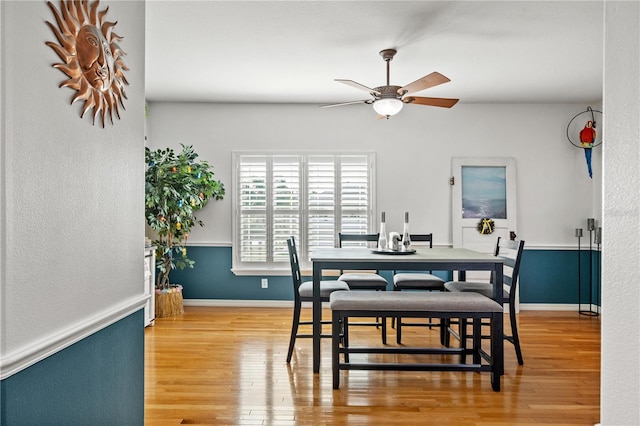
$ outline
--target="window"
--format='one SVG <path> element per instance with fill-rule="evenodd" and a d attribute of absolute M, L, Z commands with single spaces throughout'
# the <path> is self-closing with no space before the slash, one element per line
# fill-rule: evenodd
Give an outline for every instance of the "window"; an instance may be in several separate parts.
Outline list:
<path fill-rule="evenodd" d="M 234 153 L 235 176 L 234 189 L 235 198 L 233 256 L 233 270 L 289 269 L 289 261 L 286 241 L 291 235 L 295 236 L 302 266 L 308 266 L 309 253 L 316 247 L 336 247 L 338 232 L 367 233 L 373 230 L 373 174 L 374 153 L 333 155 L 327 154 L 264 154 Z"/>

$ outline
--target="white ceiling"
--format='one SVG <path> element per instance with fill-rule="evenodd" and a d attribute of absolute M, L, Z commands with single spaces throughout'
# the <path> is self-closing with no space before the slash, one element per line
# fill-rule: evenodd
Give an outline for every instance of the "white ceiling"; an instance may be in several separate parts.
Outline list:
<path fill-rule="evenodd" d="M 228 1 L 146 0 L 146 96 L 148 101 L 250 102 L 271 103 L 324 103 L 343 102 L 370 98 L 367 93 L 332 80 L 349 79 L 370 87 L 386 85 L 386 67 L 378 51 L 394 47 L 399 51 L 391 64 L 391 84 L 402 86 L 436 70 L 450 78 L 451 82 L 416 93 L 420 96 L 460 98 L 460 103 L 497 102 L 575 102 L 588 104 L 602 99 L 603 39 L 603 1 Z"/>

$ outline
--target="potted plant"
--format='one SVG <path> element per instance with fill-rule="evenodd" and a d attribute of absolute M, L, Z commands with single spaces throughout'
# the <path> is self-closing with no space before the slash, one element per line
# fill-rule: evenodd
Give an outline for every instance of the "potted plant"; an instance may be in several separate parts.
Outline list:
<path fill-rule="evenodd" d="M 183 313 L 182 300 L 182 287 L 178 284 L 170 284 L 169 277 L 171 270 L 177 268 L 193 267 L 195 262 L 187 257 L 186 241 L 194 225 L 204 226 L 203 222 L 195 217 L 195 213 L 206 205 L 210 199 L 221 200 L 225 193 L 224 184 L 214 179 L 214 171 L 207 161 L 197 161 L 198 155 L 192 147 L 181 144 L 182 150 L 177 154 L 170 148 L 155 151 L 145 148 L 146 171 L 145 178 L 145 213 L 147 224 L 156 232 L 156 238 L 151 242 L 156 248 L 156 266 L 158 270 L 156 285 L 156 317 L 170 316 Z"/>

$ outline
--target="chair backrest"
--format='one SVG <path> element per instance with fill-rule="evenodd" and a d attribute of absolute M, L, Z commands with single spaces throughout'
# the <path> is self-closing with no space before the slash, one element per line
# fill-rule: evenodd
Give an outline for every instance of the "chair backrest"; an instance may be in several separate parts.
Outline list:
<path fill-rule="evenodd" d="M 377 243 L 379 238 L 379 233 L 371 234 L 351 234 L 339 233 L 339 247 L 342 248 L 343 246 L 343 242 L 365 242 L 366 246 L 372 248 L 377 247 Z M 360 272 L 371 272 L 378 273 L 378 270 L 373 270 L 369 271 L 357 271 Z M 341 275 L 346 270 L 340 270 Z"/>
<path fill-rule="evenodd" d="M 429 244 L 429 248 L 432 248 L 433 244 L 432 238 L 432 233 L 428 233 L 430 234 L 410 234 L 411 243 L 416 242 L 428 242 Z"/>
<path fill-rule="evenodd" d="M 498 237 L 496 248 L 495 255 L 504 259 L 503 278 L 503 284 L 510 287 L 509 294 L 510 294 L 509 303 L 513 303 L 516 291 L 521 260 L 524 244 L 524 240 L 510 240 Z"/>
<path fill-rule="evenodd" d="M 432 233 L 428 233 L 430 234 L 410 234 L 410 239 L 412 244 L 415 242 L 421 243 L 426 242 L 430 243 L 428 245 L 429 248 L 433 248 Z M 428 270 L 423 271 L 430 274 L 434 271 Z M 402 272 L 397 270 L 393 270 L 394 275 L 399 272 Z M 426 244 L 418 244 L 421 246 L 426 247 Z M 411 271 L 414 272 L 422 272 L 420 271 Z"/>
<path fill-rule="evenodd" d="M 379 233 L 374 234 L 353 234 L 339 233 L 339 248 L 343 247 L 343 242 L 358 242 L 373 243 L 377 244 L 379 236 Z M 368 247 L 371 244 L 367 244 Z"/>
<path fill-rule="evenodd" d="M 297 300 L 299 297 L 299 288 L 301 284 L 301 277 L 299 261 L 295 241 L 295 239 L 292 235 L 287 241 L 289 255 L 292 274 L 294 296 Z"/>

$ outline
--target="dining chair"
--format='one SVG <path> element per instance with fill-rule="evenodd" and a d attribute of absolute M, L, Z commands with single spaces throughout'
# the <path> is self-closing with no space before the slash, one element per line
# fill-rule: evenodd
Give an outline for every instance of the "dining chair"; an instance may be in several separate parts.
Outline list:
<path fill-rule="evenodd" d="M 294 293 L 294 309 L 291 333 L 286 362 L 290 363 L 297 338 L 312 338 L 313 334 L 298 334 L 299 325 L 313 325 L 313 321 L 300 321 L 302 302 L 313 302 L 313 281 L 308 281 L 302 282 L 298 255 L 294 237 L 292 235 L 287 241 L 289 255 L 291 267 Z M 333 280 L 322 280 L 320 283 L 320 292 L 321 302 L 328 302 L 330 294 L 335 291 L 349 291 L 349 287 L 345 282 Z M 331 320 L 324 320 L 320 324 L 331 324 Z M 331 334 L 321 335 L 322 338 L 332 338 Z"/>
<path fill-rule="evenodd" d="M 351 290 L 367 290 L 386 291 L 388 282 L 385 278 L 380 275 L 377 270 L 369 271 L 347 271 L 341 270 L 338 280 L 346 282 Z M 370 248 L 377 247 L 379 234 L 357 234 L 339 233 L 339 247 L 342 248 L 346 246 L 366 246 Z M 368 325 L 381 327 L 383 344 L 386 344 L 386 318 L 377 319 L 374 323 L 359 322 L 353 323 L 349 325 Z"/>
<path fill-rule="evenodd" d="M 503 276 L 503 284 L 502 303 L 508 303 L 508 307 L 511 329 L 511 335 L 504 334 L 504 339 L 508 341 L 514 345 L 519 366 L 524 364 L 517 326 L 516 307 L 516 303 L 515 296 L 517 292 L 518 277 L 519 273 L 524 244 L 524 240 L 509 240 L 498 237 L 495 248 L 494 255 L 504 259 Z M 444 284 L 446 291 L 465 292 L 477 292 L 493 299 L 493 275 L 490 283 L 458 281 L 451 281 Z M 449 329 L 455 337 L 459 338 L 463 346 L 466 346 L 466 339 L 473 337 L 467 333 L 467 324 L 463 318 L 460 322 L 458 334 Z"/>
<path fill-rule="evenodd" d="M 445 291 L 444 287 L 445 281 L 441 278 L 432 274 L 432 271 L 404 272 L 394 270 L 393 281 L 394 286 L 392 290 L 397 291 L 409 290 L 407 291 Z M 430 328 L 435 327 L 439 328 L 441 332 L 441 340 L 444 345 L 446 330 L 446 324 L 443 320 L 438 324 L 434 324 L 430 318 L 427 324 L 421 323 L 407 323 L 403 322 L 401 317 L 392 318 L 392 327 L 396 327 L 396 339 L 398 344 L 401 344 L 402 330 L 402 326 L 426 326 Z M 428 234 L 409 234 L 412 244 L 427 246 L 427 242 L 429 248 L 433 248 L 433 236 L 431 232 Z"/>

